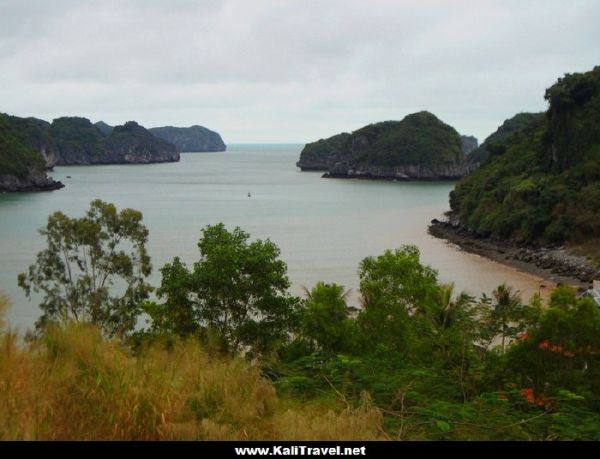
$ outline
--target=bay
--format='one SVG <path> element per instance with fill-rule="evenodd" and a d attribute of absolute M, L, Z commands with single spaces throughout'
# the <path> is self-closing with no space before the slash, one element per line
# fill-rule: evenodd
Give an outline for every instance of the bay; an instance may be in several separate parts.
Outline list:
<path fill-rule="evenodd" d="M 405 244 L 415 244 L 420 248 L 423 261 L 438 270 L 441 281 L 454 281 L 458 290 L 464 290 L 474 295 L 490 292 L 503 281 L 518 289 L 526 300 L 541 288 L 539 278 L 460 250 L 428 235 L 426 229 L 431 219 L 440 217 L 448 208 L 448 195 L 454 184 L 450 182 L 394 182 L 334 179 L 323 179 L 320 172 L 302 172 L 295 167 L 302 145 L 231 145 L 225 153 L 183 153 L 179 163 L 138 165 L 79 166 L 57 167 L 51 175 L 67 186 L 51 193 L 0 194 L 0 289 L 9 296 L 12 306 L 8 314 L 9 324 L 21 328 L 30 327 L 40 314 L 36 302 L 28 300 L 17 286 L 17 275 L 34 262 L 36 253 L 44 247 L 44 241 L 36 230 L 44 225 L 49 214 L 59 209 L 71 216 L 81 216 L 95 197 L 113 203 L 119 208 L 130 207 L 142 211 L 150 235 L 148 247 L 155 268 L 151 280 L 155 286 L 160 282 L 159 267 L 178 255 L 190 266 L 199 256 L 196 245 L 204 225 L 224 222 L 230 229 L 238 225 L 250 234 L 251 238 L 270 239 L 280 247 L 282 260 L 286 260 L 294 294 L 302 295 L 302 286 L 311 287 L 318 281 L 336 282 L 352 290 L 349 303 L 358 303 L 358 264 L 365 256 L 374 256 Z"/>

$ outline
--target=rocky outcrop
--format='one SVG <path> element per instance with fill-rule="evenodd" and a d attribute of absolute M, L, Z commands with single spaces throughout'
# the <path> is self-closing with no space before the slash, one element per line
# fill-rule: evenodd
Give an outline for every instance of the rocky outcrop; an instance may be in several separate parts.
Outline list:
<path fill-rule="evenodd" d="M 179 161 L 180 157 L 179 153 L 174 145 L 158 138 L 152 135 L 149 130 L 144 128 L 135 122 L 131 121 L 122 126 L 115 127 L 110 136 L 104 141 L 104 150 L 106 154 L 103 160 L 113 163 L 145 163 L 168 162 Z"/>
<path fill-rule="evenodd" d="M 40 191 L 57 189 L 62 187 L 61 183 L 55 181 L 46 175 L 47 164 L 42 156 L 24 140 L 24 133 L 32 129 L 36 131 L 41 120 L 29 119 L 23 119 L 23 123 L 19 124 L 17 130 L 12 122 L 12 117 L 0 113 L 0 191 Z M 41 138 L 33 138 L 39 145 L 43 145 Z"/>
<path fill-rule="evenodd" d="M 592 265 L 585 256 L 579 254 L 563 246 L 549 247 L 541 247 L 529 243 L 481 236 L 460 223 L 456 217 L 451 216 L 449 221 L 432 220 L 427 232 L 436 237 L 445 239 L 466 251 L 477 254 L 555 282 L 571 284 L 587 287 L 596 279 L 600 278 L 600 269 Z"/>
<path fill-rule="evenodd" d="M 476 149 L 478 148 L 478 139 L 473 136 L 468 136 L 462 135 L 461 138 L 461 149 L 464 155 L 468 155 Z"/>
<path fill-rule="evenodd" d="M 299 160 L 295 165 L 303 171 L 328 171 L 330 164 L 330 159 L 340 154 L 341 151 L 351 134 L 347 133 L 342 133 L 326 139 L 321 139 L 315 142 L 307 143 L 301 152 Z"/>
<path fill-rule="evenodd" d="M 59 189 L 64 187 L 61 181 L 56 181 L 49 177 L 44 172 L 38 171 L 32 171 L 24 177 L 20 177 L 10 174 L 0 174 L 0 192 L 50 191 Z"/>
<path fill-rule="evenodd" d="M 339 162 L 332 165 L 324 175 L 327 178 L 358 178 L 367 179 L 390 180 L 456 180 L 461 178 L 468 174 L 471 170 L 472 166 L 465 162 L 453 164 L 427 165 L 416 164 L 391 167 L 359 166 L 355 168 L 350 165 Z"/>
<path fill-rule="evenodd" d="M 221 137 L 218 133 L 198 125 L 184 128 L 168 126 L 152 128 L 148 130 L 155 136 L 176 146 L 178 152 L 218 152 L 226 150 L 226 146 Z"/>
<path fill-rule="evenodd" d="M 466 160 L 465 151 L 478 142 L 475 138 L 462 139 L 456 131 L 429 112 L 420 112 L 408 116 L 400 121 L 389 121 L 368 125 L 350 134 L 344 133 L 306 145 L 297 164 L 302 170 L 326 170 L 324 177 L 378 179 L 389 180 L 455 180 L 465 176 L 473 168 Z"/>

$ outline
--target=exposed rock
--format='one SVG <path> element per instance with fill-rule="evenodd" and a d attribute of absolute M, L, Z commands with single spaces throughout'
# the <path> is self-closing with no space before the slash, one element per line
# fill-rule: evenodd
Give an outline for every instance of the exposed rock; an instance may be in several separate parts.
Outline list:
<path fill-rule="evenodd" d="M 168 126 L 163 127 L 159 127 L 148 129 L 152 134 L 157 137 L 176 146 L 178 152 L 217 152 L 226 150 L 226 146 L 219 134 L 204 127 L 197 125 L 185 128 Z"/>
<path fill-rule="evenodd" d="M 295 164 L 303 171 L 328 171 L 330 164 L 330 160 L 338 155 L 340 151 L 351 134 L 347 133 L 342 133 L 326 139 L 321 139 L 315 142 L 306 144 L 301 152 L 299 161 Z"/>
<path fill-rule="evenodd" d="M 350 134 L 344 133 L 306 145 L 297 164 L 303 170 L 326 170 L 324 177 L 375 179 L 394 180 L 455 180 L 465 176 L 473 167 L 466 159 L 464 149 L 469 149 L 477 140 L 471 137 L 463 141 L 456 131 L 429 112 L 419 112 L 406 117 L 401 121 L 388 121 L 366 126 Z"/>
<path fill-rule="evenodd" d="M 450 221 L 432 220 L 427 232 L 436 237 L 445 239 L 467 251 L 481 255 L 499 262 L 513 266 L 519 269 L 559 283 L 573 284 L 579 286 L 586 286 L 600 277 L 600 270 L 589 262 L 586 257 L 564 247 L 539 247 L 521 242 L 495 239 L 490 237 L 481 237 L 467 227 L 460 224 L 454 215 L 450 214 Z"/>
<path fill-rule="evenodd" d="M 461 135 L 461 149 L 464 155 L 468 155 L 473 151 L 478 148 L 478 139 L 473 136 L 469 136 Z"/>
<path fill-rule="evenodd" d="M 110 135 L 105 142 L 106 159 L 113 163 L 142 163 L 171 162 L 180 160 L 180 156 L 174 145 L 153 136 L 149 131 L 132 120 L 124 125 L 115 127 Z"/>
<path fill-rule="evenodd" d="M 42 156 L 23 140 L 25 133 L 32 129 L 36 132 L 41 120 L 25 119 L 16 129 L 12 122 L 12 117 L 0 113 L 0 191 L 39 191 L 57 189 L 63 186 L 60 182 L 56 182 L 45 174 L 47 166 Z M 38 138 L 32 140 L 39 141 L 42 145 L 42 140 Z"/>
<path fill-rule="evenodd" d="M 56 181 L 49 177 L 44 172 L 34 171 L 22 178 L 15 175 L 7 174 L 0 174 L 0 192 L 15 192 L 38 191 L 47 191 L 56 190 L 64 187 L 63 183 L 59 181 Z"/>

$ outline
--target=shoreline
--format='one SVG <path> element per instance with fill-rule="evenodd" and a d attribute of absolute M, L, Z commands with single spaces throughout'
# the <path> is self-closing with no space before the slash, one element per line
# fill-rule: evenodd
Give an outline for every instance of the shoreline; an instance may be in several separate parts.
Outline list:
<path fill-rule="evenodd" d="M 450 222 L 433 219 L 428 227 L 428 233 L 436 238 L 443 239 L 465 251 L 479 255 L 529 274 L 534 275 L 556 284 L 565 284 L 573 286 L 580 292 L 591 288 L 593 280 L 600 278 L 600 269 L 591 266 L 584 256 L 575 254 L 564 247 L 558 248 L 537 248 L 530 245 L 520 244 L 513 241 L 500 241 L 478 236 L 464 227 Z"/>

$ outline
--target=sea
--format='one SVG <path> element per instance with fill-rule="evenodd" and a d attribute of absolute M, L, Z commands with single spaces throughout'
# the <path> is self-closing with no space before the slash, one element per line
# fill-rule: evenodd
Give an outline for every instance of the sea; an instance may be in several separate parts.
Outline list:
<path fill-rule="evenodd" d="M 32 326 L 39 315 L 39 298 L 28 299 L 17 285 L 17 276 L 32 264 L 45 243 L 38 231 L 52 212 L 59 210 L 73 217 L 82 216 L 92 200 L 97 198 L 113 203 L 120 209 L 128 207 L 142 211 L 144 222 L 150 232 L 148 246 L 154 269 L 150 280 L 155 286 L 160 283 L 159 268 L 177 256 L 190 265 L 200 258 L 197 245 L 203 226 L 222 222 L 230 229 L 240 227 L 254 239 L 269 239 L 279 247 L 291 281 L 291 293 L 301 296 L 319 281 L 341 284 L 350 291 L 349 304 L 359 306 L 359 286 L 358 267 L 361 260 L 407 244 L 415 245 L 420 249 L 422 262 L 436 269 L 442 282 L 454 282 L 457 293 L 463 291 L 477 297 L 484 293 L 489 296 L 498 285 L 506 283 L 519 291 L 525 300 L 546 287 L 540 278 L 467 252 L 427 234 L 427 227 L 432 218 L 441 218 L 449 208 L 448 197 L 454 182 L 402 182 L 349 179 L 324 179 L 321 172 L 302 172 L 295 166 L 303 145 L 281 144 L 239 144 L 228 146 L 227 152 L 207 153 L 182 153 L 180 162 L 142 165 L 71 166 L 56 167 L 50 175 L 66 184 L 65 188 L 52 192 L 0 194 L 0 290 L 9 297 L 11 304 L 7 319 L 11 327 L 24 330 Z"/>

